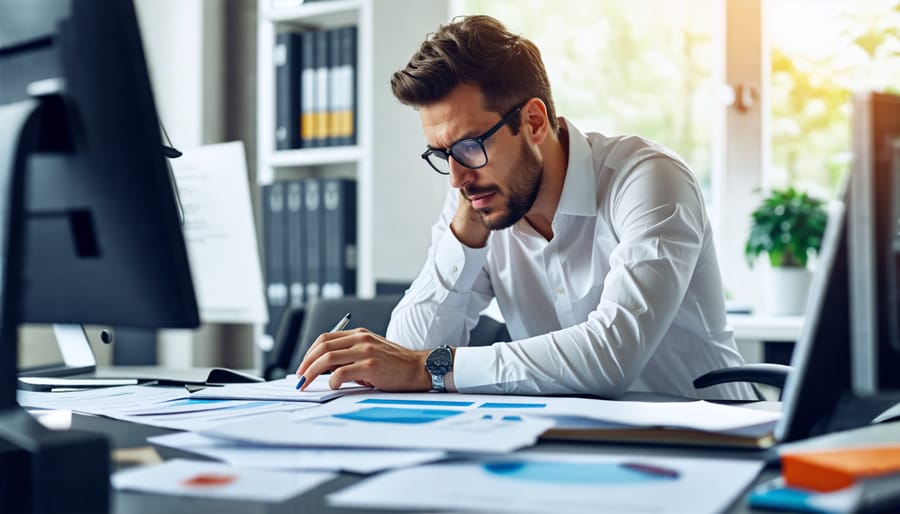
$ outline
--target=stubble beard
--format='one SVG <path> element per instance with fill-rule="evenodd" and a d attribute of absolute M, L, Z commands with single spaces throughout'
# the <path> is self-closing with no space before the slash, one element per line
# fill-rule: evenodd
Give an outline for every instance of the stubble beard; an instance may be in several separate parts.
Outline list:
<path fill-rule="evenodd" d="M 514 174 L 514 179 L 510 184 L 506 202 L 501 212 L 496 212 L 497 209 L 486 208 L 480 209 L 482 223 L 489 230 L 503 230 L 513 225 L 523 218 L 531 209 L 537 197 L 542 179 L 544 170 L 543 162 L 523 140 L 521 151 L 521 156 L 513 168 L 518 171 Z M 500 217 L 491 220 L 492 211 Z"/>

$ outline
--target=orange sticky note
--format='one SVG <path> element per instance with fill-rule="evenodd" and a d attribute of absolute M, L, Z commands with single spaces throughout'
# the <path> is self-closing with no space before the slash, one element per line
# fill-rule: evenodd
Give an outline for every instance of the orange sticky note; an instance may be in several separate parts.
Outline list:
<path fill-rule="evenodd" d="M 900 472 L 900 445 L 811 452 L 785 453 L 781 455 L 782 473 L 785 481 L 789 486 L 825 492 L 841 489 L 849 486 L 859 479 L 890 473 Z"/>

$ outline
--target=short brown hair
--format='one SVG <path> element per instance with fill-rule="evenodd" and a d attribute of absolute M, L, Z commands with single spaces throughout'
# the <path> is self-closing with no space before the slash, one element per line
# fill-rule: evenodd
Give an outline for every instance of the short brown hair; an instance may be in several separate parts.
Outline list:
<path fill-rule="evenodd" d="M 391 79 L 393 93 L 401 103 L 416 107 L 430 105 L 444 98 L 461 82 L 480 87 L 485 99 L 485 109 L 504 114 L 528 98 L 537 97 L 544 102 L 552 129 L 556 131 L 558 127 L 549 81 L 538 49 L 530 40 L 511 33 L 496 19 L 483 15 L 457 17 L 429 35 L 404 68 L 394 73 Z M 518 115 L 508 122 L 515 133 L 519 129 L 520 119 Z"/>

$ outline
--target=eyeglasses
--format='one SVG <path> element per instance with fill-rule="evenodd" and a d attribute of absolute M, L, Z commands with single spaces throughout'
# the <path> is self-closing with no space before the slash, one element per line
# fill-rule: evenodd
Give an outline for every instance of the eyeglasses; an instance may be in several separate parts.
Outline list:
<path fill-rule="evenodd" d="M 451 155 L 458 164 L 470 169 L 478 169 L 483 167 L 488 163 L 488 159 L 484 143 L 489 138 L 495 133 L 524 107 L 525 103 L 522 103 L 507 114 L 486 132 L 478 137 L 461 139 L 452 144 L 448 150 L 429 148 L 420 156 L 439 174 L 446 175 L 450 174 L 449 159 Z"/>

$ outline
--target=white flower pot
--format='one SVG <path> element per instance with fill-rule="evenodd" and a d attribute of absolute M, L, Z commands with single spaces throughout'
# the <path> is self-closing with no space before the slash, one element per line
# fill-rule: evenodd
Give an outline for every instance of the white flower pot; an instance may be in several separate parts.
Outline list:
<path fill-rule="evenodd" d="M 789 267 L 774 267 L 766 270 L 763 287 L 765 307 L 768 312 L 774 315 L 801 315 L 805 313 L 813 272 L 805 268 Z"/>

